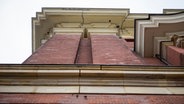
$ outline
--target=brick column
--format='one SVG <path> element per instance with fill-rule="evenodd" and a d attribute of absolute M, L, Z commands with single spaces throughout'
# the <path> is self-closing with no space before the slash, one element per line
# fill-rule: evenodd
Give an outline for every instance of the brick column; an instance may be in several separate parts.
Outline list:
<path fill-rule="evenodd" d="M 125 44 L 126 43 L 121 40 L 123 39 L 118 39 L 118 38 L 115 34 L 109 35 L 111 34 L 107 35 L 91 34 L 92 53 L 93 63 L 96 64 L 116 64 L 135 65 L 135 64 L 137 65 L 141 64 L 141 62 L 131 51 Z"/>
<path fill-rule="evenodd" d="M 81 35 L 80 34 L 64 35 L 65 34 L 59 35 L 61 34 L 56 34 L 38 49 L 25 61 L 24 60 L 23 64 L 74 64 L 74 63 L 76 56 Z"/>

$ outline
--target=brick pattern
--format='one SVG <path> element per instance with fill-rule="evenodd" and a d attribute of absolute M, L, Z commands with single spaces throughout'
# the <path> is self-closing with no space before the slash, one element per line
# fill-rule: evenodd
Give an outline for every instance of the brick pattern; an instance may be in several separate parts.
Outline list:
<path fill-rule="evenodd" d="M 76 64 L 91 64 L 92 62 L 92 58 L 91 47 L 91 43 L 89 38 L 81 38 L 81 40 L 78 52 L 77 60 Z"/>
<path fill-rule="evenodd" d="M 70 104 L 184 104 L 184 96 L 182 95 L 112 95 L 106 94 L 108 95 L 100 94 L 0 94 L 0 103 L 38 103 L 45 104 L 43 103 L 50 104 L 48 103 Z"/>
<path fill-rule="evenodd" d="M 132 65 L 165 65 L 158 60 L 159 59 L 153 58 L 142 58 L 137 55 L 132 51 L 134 47 L 134 42 L 130 41 L 130 42 L 123 39 L 119 39 L 116 35 L 104 35 L 92 34 L 91 37 L 85 38 L 81 38 L 80 34 L 72 35 L 63 35 L 65 34 L 59 35 L 55 35 L 43 45 L 25 61 L 23 64 L 111 64 Z"/>
<path fill-rule="evenodd" d="M 129 48 L 130 47 L 127 47 L 125 42 L 120 39 L 115 35 L 102 35 L 95 34 L 91 35 L 92 53 L 93 59 L 93 63 L 96 64 L 121 64 L 132 65 L 141 64 L 141 61 L 133 54 Z"/>
<path fill-rule="evenodd" d="M 166 54 L 167 60 L 171 65 L 181 66 L 184 66 L 184 49 L 173 46 L 169 46 L 166 48 L 167 52 L 167 56 Z"/>
<path fill-rule="evenodd" d="M 59 35 L 55 35 L 50 39 L 43 45 L 34 53 L 22 64 L 74 64 L 74 63 L 76 56 L 77 51 L 79 42 L 80 40 L 80 35 L 76 34 L 77 35 L 61 35 L 57 34 Z"/>

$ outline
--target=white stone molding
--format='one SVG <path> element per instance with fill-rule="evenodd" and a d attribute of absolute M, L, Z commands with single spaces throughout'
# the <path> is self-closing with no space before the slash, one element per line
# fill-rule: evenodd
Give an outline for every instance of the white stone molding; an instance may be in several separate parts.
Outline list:
<path fill-rule="evenodd" d="M 53 34 L 60 33 L 83 33 L 84 32 L 84 28 L 55 28 L 57 27 L 53 28 Z"/>
<path fill-rule="evenodd" d="M 162 15 L 163 14 L 157 15 L 150 15 L 150 18 L 147 20 L 137 20 L 136 23 L 136 39 L 135 43 L 136 41 L 135 45 L 136 43 L 135 49 L 136 49 L 135 51 L 141 55 L 143 57 L 144 57 L 144 53 L 145 47 L 144 49 L 144 44 L 146 44 L 144 39 L 145 34 L 144 31 L 145 33 L 145 28 L 154 27 L 159 27 L 159 24 L 162 23 L 176 23 L 183 22 L 184 20 L 184 13 L 178 13 L 178 14 Z"/>
<path fill-rule="evenodd" d="M 1 77 L 0 86 L 0 92 L 3 93 L 62 93 L 100 93 L 129 94 L 133 93 L 134 94 L 184 94 L 184 90 L 183 83 L 184 73 L 182 67 L 150 66 L 131 66 L 119 65 L 115 66 L 109 65 L 54 65 L 13 65 L 0 65 L 0 73 Z"/>
<path fill-rule="evenodd" d="M 62 16 L 77 16 L 78 20 L 77 21 L 80 25 L 80 27 L 85 28 L 83 22 L 84 24 L 85 19 L 88 20 L 88 16 L 91 19 L 89 16 L 102 16 L 103 18 L 107 18 L 104 16 L 112 16 L 113 19 L 114 15 L 117 19 L 118 18 L 122 17 L 122 19 L 117 21 L 122 21 L 123 21 L 124 17 L 128 14 L 129 14 L 129 9 L 124 9 L 100 8 L 43 8 L 41 12 L 37 12 L 36 17 L 34 18 L 32 18 L 32 50 L 33 52 L 37 49 L 39 44 L 37 40 L 41 40 L 39 39 L 44 37 L 40 35 L 43 35 L 48 32 L 43 30 L 45 30 L 52 27 L 58 22 L 59 23 L 62 21 L 60 20 L 55 20 L 57 19 L 52 20 L 48 20 L 49 16 L 54 16 L 58 18 L 62 18 Z M 76 23 L 71 24 L 70 25 L 68 21 L 63 21 L 61 22 L 65 22 L 64 27 L 70 28 L 71 26 L 73 27 L 74 25 L 76 29 Z M 48 21 L 47 25 L 43 26 L 43 29 L 39 29 L 38 33 L 36 30 L 37 26 L 39 27 L 39 26 Z M 101 22 L 98 18 L 98 20 L 93 19 L 95 20 L 92 22 L 97 22 L 97 23 Z M 63 32 L 66 31 L 70 31 L 66 29 L 59 30 Z M 114 27 L 114 25 L 110 25 L 110 27 Z M 72 18 L 74 22 L 76 20 Z M 89 23 L 91 28 L 91 26 L 92 24 Z M 100 25 L 104 25 L 103 23 Z M 109 23 L 109 21 L 106 22 Z M 99 23 L 98 26 L 100 26 Z M 86 21 L 89 22 L 91 21 Z M 118 22 L 120 23 L 122 22 Z M 62 25 L 61 23 L 60 25 Z M 66 20 L 66 17 L 65 18 Z"/>

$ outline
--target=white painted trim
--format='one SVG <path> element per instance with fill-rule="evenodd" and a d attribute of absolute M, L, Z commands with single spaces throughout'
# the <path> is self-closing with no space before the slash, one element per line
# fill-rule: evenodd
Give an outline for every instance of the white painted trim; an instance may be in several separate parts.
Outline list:
<path fill-rule="evenodd" d="M 176 23 L 183 22 L 184 20 L 184 13 L 179 13 L 181 14 L 169 15 L 151 15 L 150 20 L 137 20 L 136 27 L 137 27 L 136 32 L 136 52 L 140 54 L 143 58 L 144 56 L 144 38 L 145 32 L 144 34 L 145 28 L 150 27 L 158 27 L 159 25 L 159 23 Z"/>
<path fill-rule="evenodd" d="M 116 28 L 87 28 L 87 31 L 90 33 L 118 33 L 118 29 Z"/>
<path fill-rule="evenodd" d="M 53 28 L 53 32 L 54 34 L 59 33 L 83 33 L 84 32 L 84 28 Z"/>

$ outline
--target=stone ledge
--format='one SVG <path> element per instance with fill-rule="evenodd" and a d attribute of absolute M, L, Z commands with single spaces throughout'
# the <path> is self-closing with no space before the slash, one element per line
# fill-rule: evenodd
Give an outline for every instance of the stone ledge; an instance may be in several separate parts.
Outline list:
<path fill-rule="evenodd" d="M 95 93 L 106 94 L 153 94 L 151 95 L 158 94 L 184 94 L 184 88 L 182 87 L 133 87 L 115 86 L 116 87 L 112 86 L 0 86 L 0 93 L 82 93 L 80 94 L 84 93 L 89 94 Z"/>
<path fill-rule="evenodd" d="M 62 65 L 32 65 L 34 66 L 29 65 L 23 66 L 25 65 L 10 65 L 4 66 L 6 65 L 0 65 L 0 86 L 5 86 L 3 85 L 10 86 L 64 86 L 104 86 L 108 87 L 112 86 L 117 87 L 117 86 L 132 87 L 183 87 L 184 85 L 184 71 L 179 67 L 157 67 L 145 66 L 147 67 L 139 66 L 119 66 L 91 65 Z"/>
<path fill-rule="evenodd" d="M 133 71 L 129 70 L 128 71 L 124 70 L 94 70 L 96 69 L 90 70 L 91 69 L 85 70 L 57 70 L 59 69 L 53 70 L 46 69 L 41 70 L 37 69 L 38 70 L 23 70 L 25 69 L 19 70 L 8 70 L 0 69 L 0 75 L 5 76 L 13 75 L 10 77 L 17 76 L 31 76 L 38 76 L 36 77 L 43 76 L 47 76 L 45 77 L 54 76 L 91 76 L 96 77 L 100 76 L 119 77 L 124 77 L 126 75 L 138 75 L 140 77 L 145 75 L 150 76 L 155 75 L 157 77 L 161 75 L 162 76 L 172 77 L 177 78 L 177 77 L 182 78 L 184 77 L 184 71 L 168 71 L 168 72 L 165 70 L 161 71 L 155 70 L 156 71 L 150 70 L 131 70 Z"/>
<path fill-rule="evenodd" d="M 71 76 L 69 77 L 74 76 L 79 76 L 79 70 L 0 70 L 0 73 L 1 77 L 39 77 L 44 76 L 49 77 L 51 76 L 56 77 L 60 76 L 64 77 L 69 76 L 67 77 Z"/>
<path fill-rule="evenodd" d="M 0 77 L 0 87 L 1 85 L 20 86 L 22 85 L 27 86 L 80 86 L 78 85 L 85 86 L 128 86 L 151 87 L 183 87 L 184 85 L 184 80 L 179 78 L 168 78 L 168 79 L 164 77 L 152 77 L 148 76 L 144 77 L 122 77 L 107 77 L 109 76 L 103 77 L 100 76 L 96 77 L 75 77 L 73 76 L 69 77 L 65 77 L 59 76 L 61 77 Z"/>
<path fill-rule="evenodd" d="M 184 72 L 183 67 L 181 66 L 154 66 L 138 65 L 112 65 L 96 64 L 0 64 L 0 70 L 43 70 L 47 69 L 48 70 L 80 70 L 78 69 L 85 70 L 94 70 L 92 69 L 101 70 L 114 70 L 135 71 L 166 71 L 176 71 L 174 72 L 180 71 Z"/>

